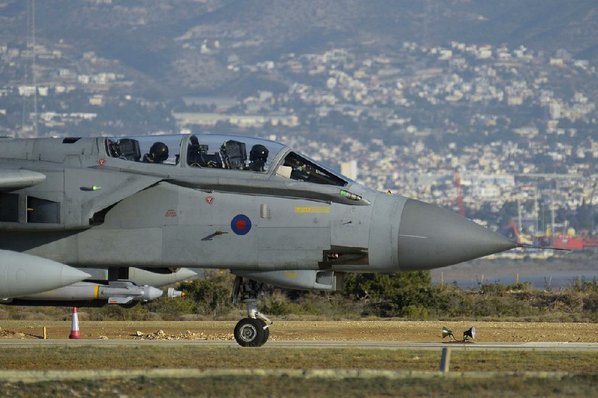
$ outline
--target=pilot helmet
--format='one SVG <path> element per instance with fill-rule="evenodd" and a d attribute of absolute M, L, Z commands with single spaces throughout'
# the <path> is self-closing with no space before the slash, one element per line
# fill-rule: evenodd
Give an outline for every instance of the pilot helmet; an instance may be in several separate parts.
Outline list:
<path fill-rule="evenodd" d="M 250 152 L 250 162 L 259 161 L 265 162 L 267 159 L 269 152 L 267 148 L 263 145 L 259 144 L 255 144 L 252 148 Z"/>
<path fill-rule="evenodd" d="M 152 145 L 150 149 L 150 153 L 152 156 L 154 162 L 163 162 L 168 159 L 169 154 L 167 145 L 161 142 L 157 142 Z"/>

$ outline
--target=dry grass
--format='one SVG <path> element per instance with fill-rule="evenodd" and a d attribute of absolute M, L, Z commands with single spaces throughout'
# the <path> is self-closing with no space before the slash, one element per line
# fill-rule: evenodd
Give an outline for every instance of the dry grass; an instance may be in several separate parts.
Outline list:
<path fill-rule="evenodd" d="M 424 379 L 406 377 L 400 380 L 390 380 L 385 378 L 363 379 L 310 379 L 264 376 L 242 377 L 212 377 L 180 379 L 158 378 L 113 378 L 96 380 L 25 383 L 0 382 L 0 387 L 6 396 L 27 397 L 39 395 L 66 396 L 173 396 L 174 390 L 178 396 L 257 397 L 270 396 L 310 397 L 333 396 L 353 397 L 400 396 L 431 396 L 452 397 L 461 395 L 481 397 L 508 396 L 592 396 L 598 385 L 598 377 L 595 372 L 598 362 L 598 354 L 591 352 L 569 351 L 565 354 L 557 351 L 467 351 L 455 350 L 452 355 L 451 370 L 460 372 L 541 371 L 568 372 L 572 375 L 562 379 L 538 378 L 520 375 L 449 379 L 435 378 Z M 156 368 L 235 369 L 367 369 L 436 371 L 439 363 L 439 350 L 325 349 L 294 349 L 272 348 L 246 349 L 238 347 L 172 346 L 151 346 L 100 347 L 76 346 L 21 348 L 4 347 L 0 354 L 0 370 L 13 370 L 147 369 Z"/>
<path fill-rule="evenodd" d="M 570 372 L 563 379 L 537 378 L 521 375 L 477 377 L 420 379 L 409 377 L 399 380 L 381 378 L 332 380 L 262 376 L 254 377 L 219 377 L 172 379 L 166 378 L 119 378 L 79 381 L 59 381 L 28 383 L 0 382 L 2 395 L 18 397 L 43 396 L 103 396 L 156 397 L 188 396 L 251 397 L 275 396 L 304 397 L 341 396 L 345 397 L 420 396 L 456 397 L 460 395 L 482 397 L 538 396 L 549 397 L 571 396 L 592 397 L 598 388 L 598 354 L 594 352 L 566 351 L 452 350 L 451 371 L 479 371 L 545 371 Z M 369 369 L 434 371 L 438 369 L 440 350 L 401 349 L 397 350 L 341 348 L 327 349 L 288 349 L 265 346 L 256 350 L 237 347 L 136 345 L 108 346 L 65 345 L 56 347 L 4 347 L 0 352 L 0 370 L 140 369 L 163 368 L 228 369 Z M 556 324 L 552 323 L 466 322 L 414 322 L 373 320 L 348 322 L 306 321 L 275 322 L 271 336 L 278 340 L 334 340 L 441 341 L 440 328 L 445 325 L 454 330 L 457 336 L 471 325 L 476 325 L 479 341 L 513 342 L 524 341 L 598 341 L 598 325 L 583 323 Z M 164 329 L 166 336 L 192 336 L 211 339 L 230 339 L 234 322 L 96 322 L 82 321 L 81 326 L 83 337 L 94 339 L 101 335 L 114 339 L 133 339 L 135 331 L 150 332 Z M 0 325 L 9 337 L 20 338 L 13 333 L 24 333 L 23 338 L 33 338 L 41 334 L 41 328 L 47 325 L 50 338 L 67 338 L 70 322 L 16 321 L 2 321 Z"/>
<path fill-rule="evenodd" d="M 222 368 L 307 369 L 370 369 L 434 371 L 438 369 L 440 351 L 410 349 L 399 350 L 339 348 L 329 349 L 301 349 L 275 348 L 245 349 L 237 347 L 173 346 L 125 346 L 121 347 L 64 346 L 58 347 L 17 348 L 5 347 L 0 351 L 0 370 L 88 369 L 177 368 L 212 369 Z M 598 354 L 594 352 L 569 351 L 565 354 L 558 351 L 509 351 L 475 350 L 469 351 L 453 350 L 450 370 L 459 371 L 561 371 L 576 373 L 594 373 L 598 365 Z"/>
<path fill-rule="evenodd" d="M 61 397 L 83 396 L 88 397 L 149 397 L 171 397 L 175 396 L 212 397 L 341 397 L 349 398 L 358 397 L 459 397 L 493 398 L 498 396 L 503 397 L 590 397 L 595 395 L 598 382 L 598 376 L 573 376 L 560 379 L 552 379 L 504 376 L 496 378 L 470 379 L 466 378 L 456 379 L 435 378 L 431 379 L 406 379 L 398 380 L 376 379 L 367 380 L 357 379 L 338 380 L 298 379 L 291 380 L 284 377 L 219 377 L 195 379 L 147 379 L 143 378 L 131 379 L 112 379 L 92 381 L 46 382 L 25 384 L 21 383 L 0 383 L 0 388 L 5 396 L 16 397 L 48 396 Z"/>
<path fill-rule="evenodd" d="M 556 342 L 598 342 L 598 323 L 565 323 L 465 321 L 459 322 L 423 321 L 369 320 L 360 321 L 276 321 L 271 328 L 271 339 L 275 341 L 302 340 L 399 341 L 426 342 L 441 342 L 440 331 L 443 326 L 447 326 L 454 331 L 456 337 L 460 338 L 463 331 L 474 325 L 477 330 L 477 342 L 526 342 L 533 341 Z M 135 332 L 151 333 L 161 329 L 169 336 L 184 336 L 189 331 L 196 335 L 189 338 L 203 338 L 213 340 L 231 340 L 235 321 L 83 321 L 80 323 L 82 338 L 96 339 L 100 336 L 105 336 L 111 339 L 132 339 Z M 42 333 L 42 327 L 47 326 L 48 337 L 54 339 L 67 339 L 71 322 L 49 321 L 0 321 L 1 335 L 7 338 L 38 338 Z"/>

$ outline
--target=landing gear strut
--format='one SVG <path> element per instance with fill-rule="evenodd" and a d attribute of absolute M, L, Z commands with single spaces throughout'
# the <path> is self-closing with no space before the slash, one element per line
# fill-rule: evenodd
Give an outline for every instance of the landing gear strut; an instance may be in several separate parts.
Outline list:
<path fill-rule="evenodd" d="M 233 303 L 237 305 L 240 301 L 246 304 L 247 312 L 247 317 L 240 320 L 235 327 L 234 332 L 234 337 L 238 344 L 244 347 L 259 347 L 266 343 L 269 337 L 270 332 L 269 327 L 273 322 L 257 310 L 257 298 L 262 289 L 262 284 L 252 280 L 245 280 L 241 277 L 237 276 L 234 283 L 233 294 Z"/>

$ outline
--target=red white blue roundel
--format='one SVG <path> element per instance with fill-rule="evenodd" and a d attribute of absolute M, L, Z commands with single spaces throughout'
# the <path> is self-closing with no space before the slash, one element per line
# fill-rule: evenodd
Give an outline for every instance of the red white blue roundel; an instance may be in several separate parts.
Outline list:
<path fill-rule="evenodd" d="M 238 235 L 244 235 L 248 233 L 251 229 L 252 225 L 251 220 L 246 216 L 242 214 L 239 214 L 232 218 L 231 224 L 231 228 L 234 233 Z"/>

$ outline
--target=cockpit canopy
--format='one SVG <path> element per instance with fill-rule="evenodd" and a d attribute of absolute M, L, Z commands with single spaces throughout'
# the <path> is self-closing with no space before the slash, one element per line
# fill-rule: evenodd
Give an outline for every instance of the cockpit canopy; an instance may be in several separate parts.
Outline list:
<path fill-rule="evenodd" d="M 293 152 L 287 147 L 277 142 L 249 137 L 209 134 L 199 135 L 157 135 L 133 137 L 113 138 L 106 139 L 106 151 L 108 156 L 125 160 L 136 162 L 184 167 L 191 167 L 211 169 L 243 170 L 259 173 L 272 174 L 291 179 L 313 183 L 342 186 L 348 184 L 346 180 L 305 157 Z"/>

